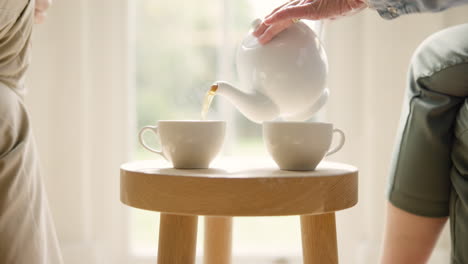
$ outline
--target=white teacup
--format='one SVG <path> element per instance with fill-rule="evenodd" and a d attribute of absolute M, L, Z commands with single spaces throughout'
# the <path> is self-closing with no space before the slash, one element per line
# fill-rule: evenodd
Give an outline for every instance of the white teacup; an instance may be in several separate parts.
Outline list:
<path fill-rule="evenodd" d="M 333 124 L 329 123 L 313 122 L 293 122 L 272 121 L 263 123 L 263 138 L 268 151 L 279 167 L 283 170 L 297 170 L 301 171 L 310 170 L 314 170 L 324 157 L 337 152 L 344 145 L 345 139 L 344 133 L 338 129 L 333 129 Z M 341 136 L 338 145 L 331 150 L 329 150 L 332 140 L 332 136 L 336 132 Z"/>
<path fill-rule="evenodd" d="M 174 168 L 187 169 L 191 169 L 208 168 L 210 163 L 219 153 L 222 147 L 225 137 L 226 121 L 202 121 L 196 120 L 190 121 L 166 120 L 164 121 L 159 121 L 157 126 L 146 126 L 141 129 L 139 135 L 139 140 L 143 147 L 162 156 L 173 164 Z M 161 150 L 157 150 L 147 145 L 143 138 L 143 134 L 147 131 L 151 131 L 159 136 L 161 146 Z"/>

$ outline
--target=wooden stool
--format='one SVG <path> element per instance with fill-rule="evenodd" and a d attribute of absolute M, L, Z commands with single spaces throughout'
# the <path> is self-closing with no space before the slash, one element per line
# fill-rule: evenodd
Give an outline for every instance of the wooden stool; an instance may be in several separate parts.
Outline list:
<path fill-rule="evenodd" d="M 205 215 L 205 241 L 204 264 L 225 264 L 231 261 L 232 216 L 273 216 L 300 215 L 304 264 L 333 264 L 338 262 L 335 220 L 335 211 L 351 207 L 357 203 L 358 195 L 358 172 L 355 167 L 338 163 L 322 162 L 315 171 L 300 172 L 279 170 L 272 161 L 247 158 L 225 158 L 218 161 L 209 169 L 187 170 L 174 169 L 155 161 L 140 161 L 128 163 L 121 166 L 121 201 L 130 206 L 142 209 L 161 212 L 158 257 L 158 264 L 195 264 L 195 256 L 198 215 Z"/>

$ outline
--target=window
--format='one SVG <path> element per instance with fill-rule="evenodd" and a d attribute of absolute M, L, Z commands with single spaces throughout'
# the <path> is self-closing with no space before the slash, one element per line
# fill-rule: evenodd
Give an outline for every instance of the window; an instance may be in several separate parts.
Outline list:
<path fill-rule="evenodd" d="M 249 29 L 251 21 L 257 17 L 262 17 L 284 1 L 258 0 L 208 0 L 167 2 L 169 1 L 139 0 L 135 2 L 136 61 L 137 117 L 138 128 L 166 119 L 199 119 L 203 97 L 215 80 L 224 80 L 236 83 L 235 58 L 236 46 Z M 299 217 L 276 217 L 274 218 L 234 218 L 233 251 L 234 257 L 241 258 L 246 256 L 263 259 L 276 259 L 276 263 L 288 263 L 289 256 L 300 256 L 301 249 L 299 223 Z M 215 97 L 212 108 L 207 116 L 211 119 L 222 119 L 228 121 L 227 141 L 224 150 L 224 155 L 266 155 L 261 137 L 261 126 L 246 119 L 223 98 Z M 158 221 L 159 217 L 158 213 L 132 209 L 131 218 L 131 244 L 134 255 L 156 255 Z M 149 159 L 160 158 L 136 145 L 135 159 Z M 197 249 L 201 255 L 203 243 L 203 221 L 200 217 Z M 158 144 L 153 141 L 148 137 L 149 144 Z"/>

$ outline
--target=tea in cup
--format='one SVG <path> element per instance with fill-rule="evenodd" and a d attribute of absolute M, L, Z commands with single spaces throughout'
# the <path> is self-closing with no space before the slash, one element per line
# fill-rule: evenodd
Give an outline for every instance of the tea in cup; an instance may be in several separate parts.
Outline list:
<path fill-rule="evenodd" d="M 157 126 L 146 126 L 141 129 L 139 133 L 139 140 L 143 147 L 150 151 L 160 155 L 172 163 L 174 168 L 187 169 L 193 169 L 208 168 L 210 163 L 219 153 L 222 147 L 225 137 L 226 121 L 198 120 L 165 120 L 158 122 Z M 161 147 L 161 151 L 148 146 L 143 137 L 144 133 L 150 131 L 158 136 Z"/>
<path fill-rule="evenodd" d="M 345 134 L 339 129 L 333 128 L 333 124 L 329 123 L 315 122 L 295 122 L 275 121 L 263 122 L 263 139 L 267 149 L 270 154 L 281 170 L 297 170 L 299 171 L 314 170 L 323 158 L 340 150 L 344 144 L 345 140 Z M 340 136 L 338 145 L 331 150 L 329 150 L 332 140 L 332 136 L 335 132 Z"/>

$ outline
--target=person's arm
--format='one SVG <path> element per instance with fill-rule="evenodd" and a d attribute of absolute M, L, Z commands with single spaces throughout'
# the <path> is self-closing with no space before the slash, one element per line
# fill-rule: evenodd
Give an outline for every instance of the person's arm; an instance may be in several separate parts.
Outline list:
<path fill-rule="evenodd" d="M 392 19 L 398 17 L 402 15 L 414 13 L 433 12 L 439 12 L 445 10 L 449 8 L 458 6 L 464 4 L 468 4 L 468 0 L 367 0 L 367 3 L 370 8 L 377 10 L 381 17 L 388 19 Z"/>
<path fill-rule="evenodd" d="M 464 4 L 468 4 L 468 0 L 291 0 L 278 7 L 265 17 L 263 21 L 252 34 L 258 38 L 260 44 L 266 44 L 276 35 L 291 25 L 295 21 L 299 19 L 319 20 L 328 19 L 332 19 L 356 13 L 364 8 L 368 7 L 377 11 L 384 19 L 393 19 L 402 15 L 407 14 L 425 12 L 437 12 L 442 11 L 448 8 Z"/>
<path fill-rule="evenodd" d="M 429 258 L 442 229 L 448 218 L 447 217 L 435 218 L 418 216 L 398 208 L 388 202 L 387 207 L 386 225 L 384 238 L 383 249 L 381 259 L 381 264 L 425 264 Z"/>
<path fill-rule="evenodd" d="M 258 39 L 259 43 L 265 44 L 271 40 L 276 35 L 291 25 L 295 20 L 300 19 L 318 20 L 327 19 L 332 19 L 354 13 L 368 7 L 364 0 L 294 0 L 286 3 L 273 10 L 270 14 L 265 17 L 261 24 L 257 27 L 253 33 Z"/>

